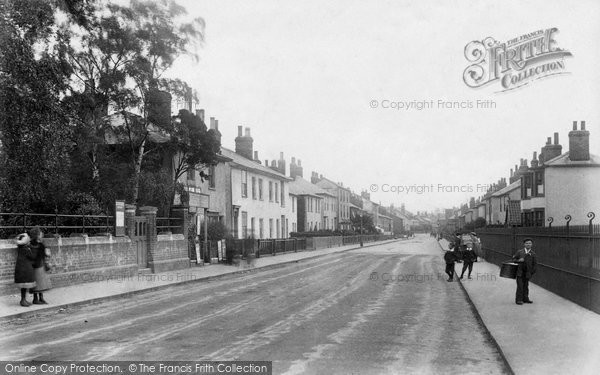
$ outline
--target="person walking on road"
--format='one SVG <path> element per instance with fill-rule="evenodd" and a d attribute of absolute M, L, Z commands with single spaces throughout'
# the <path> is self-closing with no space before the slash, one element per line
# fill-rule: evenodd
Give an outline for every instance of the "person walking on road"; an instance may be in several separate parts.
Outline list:
<path fill-rule="evenodd" d="M 473 268 L 473 263 L 477 261 L 477 256 L 474 251 L 472 247 L 472 246 L 467 245 L 467 247 L 465 251 L 464 251 L 462 255 L 463 265 L 461 274 L 460 279 L 462 280 L 464 276 L 465 271 L 468 269 L 468 279 L 472 279 L 471 275 Z"/>
<path fill-rule="evenodd" d="M 43 292 L 52 288 L 50 277 L 46 272 L 47 266 L 46 258 L 50 256 L 50 252 L 41 241 L 43 238 L 43 232 L 37 227 L 31 229 L 29 235 L 31 238 L 30 246 L 35 257 L 33 265 L 33 269 L 36 286 L 30 290 L 33 295 L 33 304 L 47 304 L 43 296 Z"/>
<path fill-rule="evenodd" d="M 27 290 L 36 286 L 34 275 L 33 263 L 35 259 L 35 257 L 29 245 L 30 243 L 30 238 L 27 233 L 23 233 L 17 236 L 17 258 L 15 264 L 15 269 L 14 280 L 17 287 L 21 289 L 21 296 L 20 305 L 24 307 L 28 307 L 32 304 L 26 300 Z"/>
<path fill-rule="evenodd" d="M 533 241 L 528 238 L 523 241 L 524 248 L 520 249 L 513 255 L 512 259 L 518 263 L 516 278 L 517 285 L 516 294 L 516 304 L 521 305 L 524 303 L 534 303 L 529 297 L 529 281 L 536 271 L 536 267 L 537 263 L 536 256 L 532 249 Z"/>
<path fill-rule="evenodd" d="M 457 259 L 455 252 L 457 250 L 454 248 L 455 249 L 450 249 L 444 253 L 444 260 L 446 264 L 445 272 L 448 276 L 449 277 L 447 281 L 452 282 L 454 278 L 455 270 L 454 262 L 455 263 Z"/>

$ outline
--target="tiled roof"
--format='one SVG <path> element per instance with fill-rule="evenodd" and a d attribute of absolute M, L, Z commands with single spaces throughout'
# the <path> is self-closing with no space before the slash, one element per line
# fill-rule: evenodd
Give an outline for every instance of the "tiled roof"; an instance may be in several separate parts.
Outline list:
<path fill-rule="evenodd" d="M 521 184 L 521 179 L 517 180 L 511 184 L 496 192 L 492 194 L 492 197 L 498 197 L 503 195 L 516 189 L 520 188 Z"/>
<path fill-rule="evenodd" d="M 573 161 L 569 159 L 569 152 L 567 152 L 550 160 L 544 163 L 544 165 L 549 167 L 562 166 L 570 166 L 595 165 L 600 165 L 600 157 L 596 155 L 590 154 L 590 159 L 585 161 Z"/>
<path fill-rule="evenodd" d="M 509 225 L 520 225 L 521 223 L 521 210 L 520 201 L 516 200 L 510 200 L 512 201 L 508 201 L 508 205 L 506 223 Z"/>
<path fill-rule="evenodd" d="M 309 195 L 317 197 L 324 195 L 334 196 L 334 195 L 321 188 L 298 176 L 292 181 L 288 184 L 289 188 L 289 193 L 295 195 Z"/>
<path fill-rule="evenodd" d="M 232 159 L 232 164 L 236 165 L 244 169 L 249 170 L 269 176 L 275 178 L 290 181 L 292 179 L 278 172 L 255 161 L 246 158 L 224 147 L 221 147 L 221 155 Z"/>

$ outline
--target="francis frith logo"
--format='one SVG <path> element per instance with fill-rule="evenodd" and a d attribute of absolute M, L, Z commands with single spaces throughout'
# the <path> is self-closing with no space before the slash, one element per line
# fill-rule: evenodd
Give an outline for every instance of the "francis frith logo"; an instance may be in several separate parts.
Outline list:
<path fill-rule="evenodd" d="M 465 57 L 471 64 L 464 70 L 463 79 L 467 86 L 475 88 L 498 82 L 502 88 L 498 91 L 511 90 L 528 84 L 538 79 L 567 73 L 564 59 L 573 55 L 569 51 L 558 47 L 555 36 L 558 32 L 558 28 L 539 30 L 514 38 L 502 43 L 491 37 L 486 38 L 480 41 L 473 41 L 467 44 L 464 51 Z"/>

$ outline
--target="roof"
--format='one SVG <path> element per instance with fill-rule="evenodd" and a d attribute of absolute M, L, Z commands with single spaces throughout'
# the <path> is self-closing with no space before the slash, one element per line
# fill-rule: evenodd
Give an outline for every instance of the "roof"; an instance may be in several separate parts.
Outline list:
<path fill-rule="evenodd" d="M 121 112 L 115 112 L 102 118 L 103 122 L 104 139 L 107 144 L 122 144 L 130 142 L 130 134 L 125 127 L 129 123 L 136 128 L 139 129 L 145 128 L 146 129 L 149 140 L 155 143 L 164 143 L 169 141 L 171 137 L 164 130 L 152 123 L 144 123 L 142 116 L 126 111 Z M 142 136 L 141 132 L 138 136 Z"/>
<path fill-rule="evenodd" d="M 583 161 L 573 161 L 569 159 L 569 152 L 567 152 L 550 160 L 544 163 L 544 166 L 549 167 L 566 167 L 595 166 L 600 166 L 600 157 L 596 155 L 590 154 L 590 159 Z"/>
<path fill-rule="evenodd" d="M 288 184 L 289 188 L 289 194 L 298 195 L 308 195 L 316 197 L 321 197 L 321 195 L 326 195 L 334 197 L 334 195 L 319 187 L 302 178 L 303 177 L 296 176 L 296 178 Z"/>
<path fill-rule="evenodd" d="M 243 169 L 248 170 L 274 178 L 282 180 L 292 181 L 290 180 L 292 179 L 278 172 L 255 161 L 246 158 L 224 147 L 221 147 L 221 155 L 230 158 L 233 166 Z"/>
<path fill-rule="evenodd" d="M 498 197 L 510 192 L 516 189 L 520 188 L 521 184 L 521 179 L 517 180 L 511 184 L 496 192 L 492 194 L 492 197 Z"/>
<path fill-rule="evenodd" d="M 350 191 L 350 189 L 342 186 L 340 184 L 336 183 L 329 179 L 325 177 L 321 177 L 317 183 L 318 186 L 325 188 L 323 185 L 327 185 L 325 186 L 329 188 L 336 188 L 345 190 Z"/>
<path fill-rule="evenodd" d="M 520 201 L 518 200 L 510 200 L 512 201 L 508 201 L 508 208 L 506 212 L 506 224 L 511 225 L 520 225 L 521 223 L 521 210 Z"/>

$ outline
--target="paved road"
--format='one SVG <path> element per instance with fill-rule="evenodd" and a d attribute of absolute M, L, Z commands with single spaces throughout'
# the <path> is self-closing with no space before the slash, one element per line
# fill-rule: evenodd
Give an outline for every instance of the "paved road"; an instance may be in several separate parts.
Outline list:
<path fill-rule="evenodd" d="M 0 360 L 233 360 L 240 359 L 273 361 L 274 373 L 299 374 L 339 373 L 344 374 L 458 373 L 506 373 L 501 357 L 480 326 L 459 284 L 446 282 L 438 243 L 424 235 L 414 239 L 331 255 L 279 268 L 168 288 L 160 291 L 56 312 L 44 313 L 33 318 L 3 323 L 0 341 Z"/>

